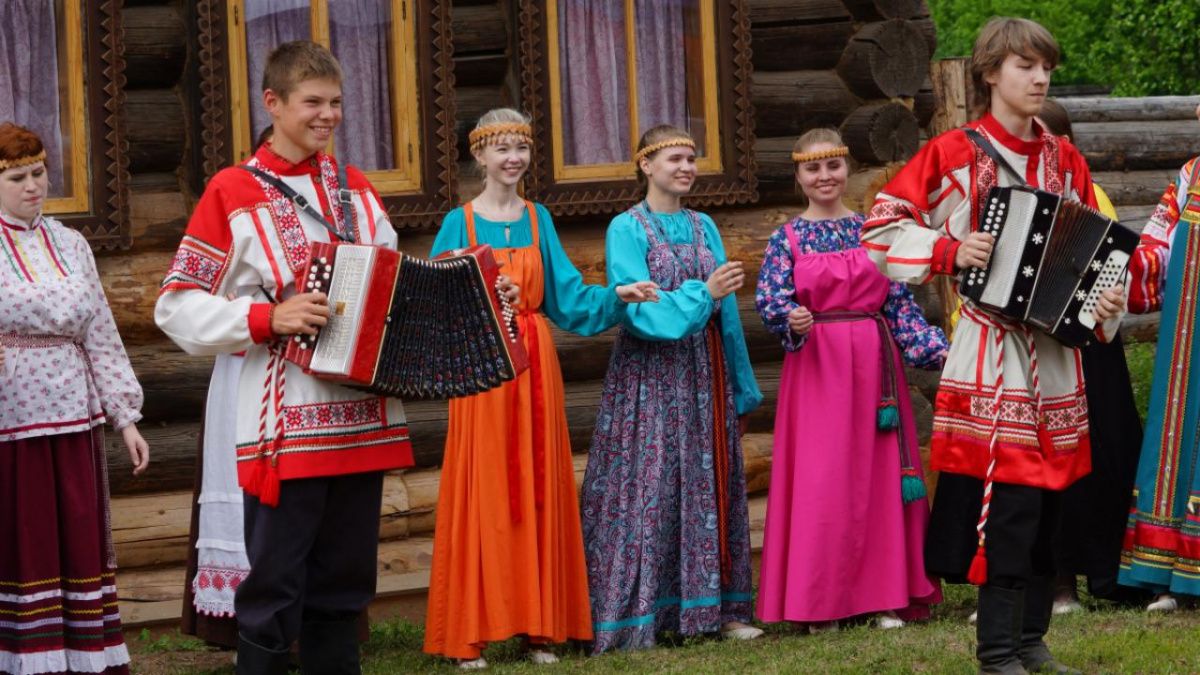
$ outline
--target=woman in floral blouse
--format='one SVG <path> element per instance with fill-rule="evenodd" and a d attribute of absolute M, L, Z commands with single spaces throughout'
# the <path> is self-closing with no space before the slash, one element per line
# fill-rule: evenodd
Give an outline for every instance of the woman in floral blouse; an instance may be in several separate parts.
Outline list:
<path fill-rule="evenodd" d="M 756 304 L 768 329 L 780 336 L 786 353 L 779 394 L 757 613 L 760 620 L 801 622 L 813 630 L 836 627 L 838 620 L 862 614 L 880 614 L 879 625 L 887 629 L 904 625 L 900 616 L 923 616 L 940 598 L 939 588 L 924 573 L 923 542 L 929 514 L 903 364 L 939 368 L 948 349 L 943 331 L 926 323 L 908 288 L 881 275 L 858 241 L 864 217 L 847 209 L 841 201 L 847 183 L 847 149 L 834 130 L 818 129 L 804 134 L 795 145 L 796 179 L 810 205 L 770 237 L 757 287 Z"/>
<path fill-rule="evenodd" d="M 8 123 L 0 125 L 0 334 L 3 358 L 0 362 L 0 673 L 127 673 L 129 657 L 122 638 L 115 585 L 115 560 L 109 525 L 106 468 L 101 426 L 107 419 L 121 433 L 137 475 L 149 464 L 148 446 L 136 428 L 143 399 L 101 287 L 92 253 L 83 236 L 41 212 L 50 187 L 42 141 L 27 129 Z"/>

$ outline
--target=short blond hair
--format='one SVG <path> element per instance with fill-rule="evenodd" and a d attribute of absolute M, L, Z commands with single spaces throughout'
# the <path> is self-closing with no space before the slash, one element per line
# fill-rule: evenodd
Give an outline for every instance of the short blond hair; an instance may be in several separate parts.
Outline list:
<path fill-rule="evenodd" d="M 981 116 L 989 110 L 991 102 L 991 87 L 984 78 L 997 71 L 1011 53 L 1033 60 L 1044 59 L 1054 68 L 1058 65 L 1061 54 L 1059 45 L 1049 31 L 1039 23 L 1025 18 L 993 17 L 982 28 L 973 48 L 970 69 L 973 91 L 972 110 L 976 116 Z"/>
<path fill-rule="evenodd" d="M 826 127 L 821 128 L 815 128 L 805 132 L 797 139 L 793 146 L 793 154 L 806 152 L 810 148 L 815 145 L 823 143 L 828 143 L 836 147 L 845 145 L 839 132 L 835 129 Z"/>
<path fill-rule="evenodd" d="M 343 77 L 342 71 L 336 58 L 326 47 L 305 39 L 280 44 L 269 54 L 263 71 L 262 84 L 263 92 L 270 90 L 282 100 L 286 100 L 288 96 L 302 82 L 309 80 L 328 80 L 341 84 Z"/>

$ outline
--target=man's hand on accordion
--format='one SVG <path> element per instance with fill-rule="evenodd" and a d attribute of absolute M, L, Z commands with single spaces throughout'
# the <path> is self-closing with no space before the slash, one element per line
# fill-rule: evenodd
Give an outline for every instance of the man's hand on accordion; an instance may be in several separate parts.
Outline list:
<path fill-rule="evenodd" d="M 972 232 L 962 242 L 955 255 L 955 267 L 960 270 L 972 267 L 983 269 L 987 267 L 996 240 L 993 235 L 981 232 Z"/>
<path fill-rule="evenodd" d="M 277 335 L 293 335 L 297 334 L 316 335 L 321 327 L 325 326 L 328 320 L 329 310 L 327 296 L 323 293 L 314 292 L 297 294 L 274 306 L 271 315 L 271 329 Z"/>
<path fill-rule="evenodd" d="M 1098 323 L 1102 323 L 1117 316 L 1124 311 L 1126 305 L 1125 288 L 1121 285 L 1116 285 L 1104 291 L 1099 298 L 1093 314 Z"/>
<path fill-rule="evenodd" d="M 642 281 L 619 286 L 614 289 L 617 295 L 624 303 L 657 302 L 659 299 L 658 292 L 659 285 L 652 281 Z"/>

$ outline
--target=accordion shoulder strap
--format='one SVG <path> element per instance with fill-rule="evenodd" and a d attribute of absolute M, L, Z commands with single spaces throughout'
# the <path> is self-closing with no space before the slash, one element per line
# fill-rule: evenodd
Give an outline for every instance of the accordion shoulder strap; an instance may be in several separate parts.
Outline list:
<path fill-rule="evenodd" d="M 287 198 L 298 209 L 313 218 L 322 225 L 337 239 L 347 243 L 354 243 L 353 229 L 349 235 L 343 232 L 333 224 L 303 196 L 276 175 L 251 165 L 242 164 L 237 167 L 250 173 L 275 188 Z M 350 193 L 345 188 L 345 183 L 341 183 L 339 193 Z M 343 207 L 353 213 L 352 204 L 343 203 Z M 339 173 L 339 180 L 344 179 L 344 174 Z"/>
<path fill-rule="evenodd" d="M 1024 186 L 1029 185 L 1022 175 L 1014 169 L 1010 163 L 1000 154 L 989 140 L 982 134 L 973 128 L 967 127 L 961 127 L 968 138 L 997 164 L 1001 169 L 1006 171 L 1015 180 L 1018 185 Z"/>

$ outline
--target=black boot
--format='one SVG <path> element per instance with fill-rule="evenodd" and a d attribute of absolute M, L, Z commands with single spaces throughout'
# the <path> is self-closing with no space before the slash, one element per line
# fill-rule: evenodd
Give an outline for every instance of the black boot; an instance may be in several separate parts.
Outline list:
<path fill-rule="evenodd" d="M 1048 630 L 1052 614 L 1054 595 L 1054 579 L 1050 576 L 1039 576 L 1031 579 L 1025 593 L 1024 609 L 1020 635 L 1020 660 L 1027 671 L 1031 673 L 1056 673 L 1066 675 L 1081 675 L 1081 671 L 1067 667 L 1055 660 L 1043 639 Z"/>
<path fill-rule="evenodd" d="M 1019 645 L 1024 591 L 985 585 L 980 587 L 978 597 L 978 610 L 976 626 L 977 636 L 976 654 L 980 664 L 980 673 L 1011 675 L 1024 675 L 1028 672 L 1022 665 L 1019 653 Z"/>
<path fill-rule="evenodd" d="M 340 619 L 303 620 L 299 644 L 300 652 L 301 672 L 305 675 L 361 675 L 357 618 Z"/>
<path fill-rule="evenodd" d="M 258 645 L 247 640 L 239 635 L 238 640 L 236 670 L 237 675 L 287 675 L 289 661 L 289 650 L 275 651 Z"/>

